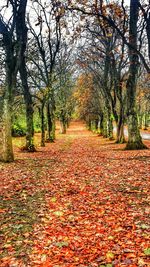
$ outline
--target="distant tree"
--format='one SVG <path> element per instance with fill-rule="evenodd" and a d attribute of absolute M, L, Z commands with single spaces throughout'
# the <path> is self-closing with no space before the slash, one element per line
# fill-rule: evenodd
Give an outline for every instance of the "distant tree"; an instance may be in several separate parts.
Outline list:
<path fill-rule="evenodd" d="M 68 5 L 68 9 L 72 11 L 78 12 L 86 17 L 87 21 L 89 16 L 95 18 L 103 19 L 103 23 L 104 27 L 109 25 L 110 28 L 115 29 L 122 39 L 124 43 L 128 48 L 129 54 L 129 60 L 130 62 L 128 79 L 126 84 L 127 90 L 127 117 L 129 136 L 126 148 L 129 149 L 139 149 L 146 148 L 142 141 L 138 127 L 137 119 L 136 102 L 136 85 L 139 63 L 139 58 L 148 72 L 150 72 L 150 69 L 147 63 L 147 61 L 144 55 L 141 51 L 141 42 L 138 46 L 137 38 L 143 36 L 144 28 L 145 24 L 141 24 L 143 25 L 139 32 L 138 25 L 139 20 L 140 22 L 139 11 L 139 7 L 143 6 L 139 0 L 130 0 L 130 15 L 128 33 L 130 34 L 124 34 L 128 31 L 125 32 L 120 29 L 119 21 L 114 20 L 114 17 L 112 16 L 113 12 L 110 12 L 110 7 L 118 13 L 118 16 L 121 16 L 120 7 L 123 11 L 124 16 L 123 16 L 122 20 L 126 20 L 126 17 L 128 13 L 127 9 L 124 5 L 124 1 L 122 1 L 120 6 L 117 7 L 115 3 L 108 3 L 104 1 L 95 1 L 95 3 L 91 5 L 91 3 L 87 1 L 84 6 L 82 3 L 78 6 L 76 2 L 69 1 Z M 146 22 L 147 39 L 149 44 L 149 31 L 150 27 L 148 26 L 149 18 L 149 11 L 148 4 L 146 4 L 146 15 L 144 18 Z M 144 15 L 145 8 L 143 12 Z"/>
<path fill-rule="evenodd" d="M 33 20 L 28 19 L 29 29 L 30 27 L 30 33 L 32 36 L 31 44 L 29 48 L 30 52 L 29 59 L 31 63 L 32 61 L 32 66 L 37 69 L 38 74 L 38 78 L 42 83 L 42 88 L 46 87 L 47 93 L 47 97 L 43 99 L 42 106 L 42 110 L 46 104 L 47 110 L 47 141 L 53 141 L 55 138 L 55 102 L 53 84 L 53 74 L 55 66 L 57 55 L 59 51 L 61 39 L 61 26 L 62 28 L 61 19 L 63 16 L 63 11 L 60 3 L 56 2 L 58 1 L 43 2 L 39 0 L 35 2 L 32 8 L 32 11 L 34 15 L 34 20 L 36 20 L 35 26 L 32 21 Z M 33 80 L 37 83 L 35 79 Z"/>
<path fill-rule="evenodd" d="M 72 76 L 74 71 L 73 57 L 72 53 L 72 49 L 70 49 L 66 43 L 62 43 L 60 49 L 60 53 L 59 51 L 56 67 L 56 80 L 55 85 L 56 87 L 55 91 L 56 107 L 56 114 L 59 119 L 60 123 L 60 133 L 65 134 L 71 118 L 72 113 L 74 109 L 74 102 L 72 96 L 74 89 L 74 81 Z"/>
<path fill-rule="evenodd" d="M 103 96 L 103 101 L 105 104 L 105 110 L 103 116 L 103 120 L 105 120 L 107 132 L 105 133 L 105 137 L 113 138 L 113 134 L 112 119 L 114 117 L 117 127 L 117 142 L 124 142 L 124 133 L 123 129 L 124 121 L 124 96 L 122 86 L 123 79 L 127 62 L 128 62 L 127 52 L 121 38 L 118 34 L 115 29 L 111 29 L 109 25 L 103 24 L 103 20 L 95 17 L 93 25 L 86 21 L 82 31 L 82 35 L 86 40 L 86 44 L 81 46 L 80 51 L 80 55 L 78 52 L 79 61 L 82 69 L 82 63 L 85 68 L 89 68 L 95 77 L 95 80 L 98 84 L 99 89 Z M 120 20 L 120 28 L 125 28 L 126 22 Z M 114 10 L 114 16 L 118 21 L 121 17 L 117 17 Z M 83 34 L 83 29 L 85 33 Z"/>
<path fill-rule="evenodd" d="M 150 93 L 149 89 L 150 83 L 149 76 L 146 74 L 148 73 L 144 73 L 140 75 L 140 79 L 138 80 L 137 91 L 137 102 L 138 118 L 139 128 L 142 129 L 147 129 L 150 123 L 150 107 L 149 103 L 150 99 Z"/>
<path fill-rule="evenodd" d="M 76 102 L 76 111 L 79 115 L 80 119 L 84 119 L 86 121 L 87 125 L 87 126 L 91 131 L 92 123 L 98 131 L 98 126 L 99 116 L 101 115 L 101 111 L 100 98 L 94 84 L 94 78 L 92 74 L 90 73 L 86 73 L 80 75 L 77 80 L 74 93 L 74 97 Z"/>

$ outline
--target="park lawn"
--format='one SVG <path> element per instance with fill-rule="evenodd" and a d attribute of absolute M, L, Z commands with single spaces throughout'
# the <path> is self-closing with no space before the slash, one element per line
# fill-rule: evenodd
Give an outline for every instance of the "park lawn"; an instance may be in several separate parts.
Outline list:
<path fill-rule="evenodd" d="M 124 151 L 125 144 L 120 145 L 96 135 L 86 130 L 83 123 L 72 123 L 66 135 L 57 134 L 56 143 L 46 144 L 45 148 L 37 147 L 36 153 L 28 153 L 20 151 L 19 147 L 23 139 L 14 140 L 15 152 L 15 162 L 5 164 L 0 162 L 0 222 L 1 226 L 0 237 L 0 267 L 25 267 L 29 266 L 58 267 L 103 267 L 120 266 L 141 267 L 150 266 L 150 178 L 150 150 Z M 150 149 L 150 141 L 144 142 Z M 37 146 L 40 142 L 37 134 Z"/>

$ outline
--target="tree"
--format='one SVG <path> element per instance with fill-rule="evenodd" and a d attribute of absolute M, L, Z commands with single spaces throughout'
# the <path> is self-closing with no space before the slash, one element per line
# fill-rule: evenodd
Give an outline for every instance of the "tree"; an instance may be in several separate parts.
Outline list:
<path fill-rule="evenodd" d="M 52 0 L 50 3 L 40 1 L 36 1 L 35 6 L 33 4 L 33 11 L 36 17 L 37 21 L 35 28 L 29 18 L 28 20 L 29 28 L 32 35 L 32 42 L 29 48 L 30 52 L 30 62 L 37 68 L 38 74 L 42 83 L 42 87 L 45 87 L 47 91 L 47 98 L 43 105 L 42 110 L 46 104 L 47 108 L 47 141 L 53 141 L 55 138 L 55 102 L 53 86 L 53 74 L 55 66 L 57 55 L 59 51 L 61 39 L 61 19 L 63 16 L 63 12 L 60 4 Z M 36 54 L 38 59 L 34 57 L 35 53 L 34 50 L 36 50 Z"/>
<path fill-rule="evenodd" d="M 2 142 L 3 146 L 2 153 L 2 160 L 6 162 L 10 162 L 14 160 L 12 141 L 11 131 L 12 125 L 11 119 L 12 113 L 13 93 L 15 89 L 17 70 L 18 72 L 18 51 L 16 46 L 14 37 L 16 25 L 16 19 L 17 9 L 15 3 L 15 1 L 8 1 L 8 5 L 10 4 L 12 8 L 11 13 L 12 11 L 12 20 L 4 21 L 4 16 L 2 13 L 4 6 L 1 10 L 0 19 L 0 33 L 2 37 L 1 44 L 4 48 L 5 54 L 5 79 L 4 88 L 2 96 L 2 107 L 3 105 L 2 112 Z"/>
<path fill-rule="evenodd" d="M 27 129 L 26 136 L 26 149 L 31 152 L 35 151 L 34 143 L 33 138 L 34 134 L 33 119 L 33 108 L 32 97 L 29 89 L 26 62 L 26 55 L 25 55 L 27 44 L 27 35 L 28 29 L 27 29 L 25 17 L 26 17 L 26 12 L 27 0 L 24 0 L 18 9 L 16 19 L 16 27 L 17 43 L 19 47 L 19 58 L 18 67 L 22 84 L 26 109 L 26 125 Z"/>
<path fill-rule="evenodd" d="M 149 82 L 149 75 L 143 71 L 143 69 L 142 68 L 140 75 L 140 77 L 138 81 L 137 90 L 137 102 L 138 118 L 139 128 L 142 129 L 146 130 L 149 124 L 150 113 L 150 109 L 149 104 L 150 99 Z"/>
<path fill-rule="evenodd" d="M 129 40 L 127 35 L 124 33 L 128 32 L 121 31 L 118 22 L 114 20 L 109 9 L 111 5 L 112 9 L 116 8 L 116 4 L 112 3 L 108 4 L 103 1 L 95 1 L 94 5 L 91 5 L 88 1 L 84 7 L 82 4 L 78 7 L 76 4 L 71 2 L 71 6 L 69 6 L 69 10 L 73 11 L 77 11 L 86 16 L 88 15 L 92 17 L 97 18 L 103 19 L 105 28 L 105 22 L 111 28 L 116 30 L 121 37 L 124 43 L 128 47 L 130 64 L 129 70 L 129 74 L 127 84 L 127 109 L 128 125 L 129 137 L 126 149 L 139 149 L 146 148 L 142 142 L 139 131 L 137 122 L 136 101 L 135 97 L 136 95 L 136 83 L 138 70 L 139 58 L 148 72 L 150 71 L 149 67 L 143 54 L 140 50 L 141 46 L 137 44 L 138 31 L 139 11 L 140 1 L 134 1 L 130 0 L 130 9 L 129 32 Z M 123 20 L 126 20 L 126 10 L 124 6 L 124 1 L 120 4 L 124 14 Z M 141 37 L 144 31 L 144 23 L 143 26 L 140 30 Z M 120 6 L 117 10 L 120 17 Z M 148 21 L 148 13 L 147 11 L 146 26 Z M 147 27 L 146 30 L 149 31 L 149 27 Z M 147 35 L 147 38 L 149 41 L 148 36 L 150 35 Z"/>
<path fill-rule="evenodd" d="M 56 80 L 55 84 L 56 90 L 55 88 L 56 109 L 56 115 L 60 122 L 60 133 L 65 134 L 74 108 L 74 102 L 72 96 L 74 89 L 74 80 L 72 76 L 73 76 L 74 70 L 74 60 L 73 56 L 72 49 L 69 49 L 67 44 L 65 42 L 61 44 L 60 49 L 58 56 L 58 58 L 56 64 Z"/>
<path fill-rule="evenodd" d="M 98 126 L 99 116 L 101 116 L 101 105 L 100 98 L 98 94 L 98 89 L 97 91 L 94 82 L 94 78 L 92 73 L 85 73 L 83 74 L 82 74 L 78 77 L 75 88 L 74 96 L 76 103 L 76 111 L 78 115 L 79 113 L 79 118 L 85 120 L 88 128 L 90 130 L 92 129 L 92 125 L 93 123 L 95 124 L 94 126 L 96 130 L 98 130 Z"/>
<path fill-rule="evenodd" d="M 105 109 L 103 113 L 103 119 L 105 122 L 106 128 L 105 137 L 113 138 L 113 134 L 112 119 L 114 117 L 117 127 L 117 142 L 124 142 L 123 126 L 124 124 L 124 104 L 123 106 L 124 99 L 122 85 L 122 80 L 124 76 L 125 69 L 128 58 L 124 44 L 115 29 L 111 29 L 106 23 L 104 24 L 102 19 L 98 18 L 94 18 L 93 24 L 89 24 L 89 22 L 85 22 L 85 25 L 82 31 L 82 37 L 84 32 L 84 37 L 87 43 L 80 48 L 79 49 L 80 53 L 78 57 L 79 57 L 79 63 L 87 68 L 92 72 L 95 77 L 95 80 L 98 85 L 100 91 L 103 96 L 103 101 L 105 104 Z M 126 22 L 120 21 L 120 28 L 125 28 Z M 114 10 L 114 16 L 116 20 L 120 20 L 120 17 L 119 17 Z"/>
<path fill-rule="evenodd" d="M 128 134 L 129 132 L 127 147 L 126 145 L 126 149 L 140 149 L 145 148 L 145 146 L 142 142 L 142 138 L 141 138 L 139 129 L 138 124 L 137 114 L 136 107 L 136 96 L 137 80 L 139 65 L 139 58 L 137 52 L 136 53 L 137 47 L 138 28 L 137 23 L 138 23 L 139 1 L 131 0 L 130 3 L 130 14 L 129 35 L 129 45 L 130 43 L 129 50 L 129 59 L 130 63 L 129 70 L 129 76 L 128 78 L 126 88 L 127 86 L 127 107 L 128 127 Z"/>

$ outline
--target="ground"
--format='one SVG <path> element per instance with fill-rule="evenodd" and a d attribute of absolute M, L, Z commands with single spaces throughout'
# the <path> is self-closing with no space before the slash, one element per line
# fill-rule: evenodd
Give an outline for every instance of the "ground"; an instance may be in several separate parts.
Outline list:
<path fill-rule="evenodd" d="M 16 146 L 15 151 L 15 162 L 6 164 L 0 163 L 0 221 L 1 225 L 0 240 L 0 267 L 71 267 L 75 266 L 84 267 L 109 267 L 113 266 L 146 267 L 150 266 L 150 196 L 149 192 L 150 184 L 149 176 L 150 164 L 150 150 L 132 151 L 123 151 L 125 145 L 118 145 L 86 130 L 83 124 L 77 122 L 72 124 L 66 135 L 58 135 L 55 143 L 47 144 L 45 148 L 38 148 L 38 152 L 34 153 L 21 152 Z M 146 146 L 150 147 L 150 141 L 145 141 Z"/>

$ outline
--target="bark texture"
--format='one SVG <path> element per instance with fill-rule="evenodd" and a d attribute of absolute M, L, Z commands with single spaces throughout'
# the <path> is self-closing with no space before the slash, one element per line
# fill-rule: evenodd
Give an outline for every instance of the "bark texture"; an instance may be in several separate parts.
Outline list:
<path fill-rule="evenodd" d="M 136 96 L 137 78 L 139 65 L 139 61 L 138 56 L 136 51 L 137 47 L 137 27 L 139 8 L 139 0 L 131 0 L 130 3 L 130 12 L 129 33 L 129 40 L 130 44 L 129 49 L 129 58 L 130 60 L 129 75 L 126 87 L 127 87 L 127 108 L 128 128 L 128 140 L 127 144 L 126 149 L 130 149 L 132 150 L 137 149 L 141 149 L 145 148 L 145 146 L 142 141 L 142 139 L 140 135 L 140 131 L 138 127 L 138 122 L 136 106 Z"/>

